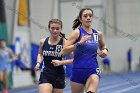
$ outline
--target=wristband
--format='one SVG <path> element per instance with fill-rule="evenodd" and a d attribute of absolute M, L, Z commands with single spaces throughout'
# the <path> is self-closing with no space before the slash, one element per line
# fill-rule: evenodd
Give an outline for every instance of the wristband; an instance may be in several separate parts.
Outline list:
<path fill-rule="evenodd" d="M 73 45 L 76 47 L 77 47 L 81 44 L 78 42 Z"/>
<path fill-rule="evenodd" d="M 103 48 L 102 50 L 106 49 L 108 53 L 108 48 Z"/>

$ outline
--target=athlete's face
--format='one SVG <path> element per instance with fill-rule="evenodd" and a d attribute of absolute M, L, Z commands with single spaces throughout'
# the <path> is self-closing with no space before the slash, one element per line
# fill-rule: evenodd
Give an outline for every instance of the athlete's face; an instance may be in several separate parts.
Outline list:
<path fill-rule="evenodd" d="M 82 18 L 79 20 L 83 23 L 81 24 L 87 27 L 90 27 L 92 24 L 93 19 L 93 15 L 91 10 L 85 10 L 82 15 Z"/>
<path fill-rule="evenodd" d="M 52 37 L 58 37 L 62 29 L 60 24 L 55 23 L 51 23 L 53 24 L 50 24 L 50 29 L 49 29 Z"/>
<path fill-rule="evenodd" d="M 0 43 L 0 47 L 3 48 L 7 47 L 6 46 L 6 42 L 5 41 L 1 41 Z"/>

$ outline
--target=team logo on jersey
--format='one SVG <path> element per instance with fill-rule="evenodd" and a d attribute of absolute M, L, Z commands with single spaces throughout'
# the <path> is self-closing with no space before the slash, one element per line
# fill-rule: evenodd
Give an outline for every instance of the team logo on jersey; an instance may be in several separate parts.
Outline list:
<path fill-rule="evenodd" d="M 55 48 L 51 47 L 50 46 L 50 50 L 53 50 Z"/>
<path fill-rule="evenodd" d="M 93 35 L 91 39 L 90 37 L 90 39 L 85 42 L 87 43 L 98 43 L 99 37 L 98 39 L 98 34 L 96 33 L 91 34 Z M 83 36 L 84 36 L 84 35 L 83 34 Z"/>
<path fill-rule="evenodd" d="M 62 45 L 56 45 L 56 49 L 55 52 L 60 52 L 62 49 Z"/>
<path fill-rule="evenodd" d="M 61 57 L 61 54 L 59 53 L 62 49 L 62 45 L 56 45 L 56 48 L 54 52 L 53 49 L 55 48 L 51 47 L 50 46 L 50 51 L 44 50 L 43 51 L 43 56 L 48 56 Z"/>
<path fill-rule="evenodd" d="M 98 34 L 96 33 L 93 34 L 94 38 L 94 42 L 96 42 L 97 44 L 98 40 Z"/>
<path fill-rule="evenodd" d="M 96 68 L 96 72 L 99 76 L 101 73 L 101 72 L 100 68 Z"/>

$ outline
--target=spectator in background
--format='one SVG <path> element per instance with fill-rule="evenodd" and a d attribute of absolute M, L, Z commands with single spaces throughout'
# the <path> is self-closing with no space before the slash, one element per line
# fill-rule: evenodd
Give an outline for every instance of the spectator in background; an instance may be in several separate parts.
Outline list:
<path fill-rule="evenodd" d="M 37 55 L 38 51 L 38 49 L 39 45 L 36 50 L 33 49 L 31 53 L 32 55 L 31 59 L 32 57 L 31 63 L 32 61 L 31 67 L 29 67 L 30 65 L 28 67 L 29 62 L 30 63 L 29 59 L 27 59 L 28 55 L 26 55 L 30 53 L 30 51 L 27 46 L 26 43 L 23 43 L 23 47 L 21 47 L 20 39 L 21 38 L 17 37 L 16 36 L 15 43 L 16 44 L 10 45 L 11 50 L 12 48 L 13 50 L 14 51 L 16 56 L 16 59 L 13 63 L 12 61 L 11 67 L 11 71 L 13 71 L 16 66 L 16 70 L 17 72 L 18 68 L 22 71 L 30 71 L 31 75 L 32 78 L 34 83 L 37 83 L 37 78 L 36 73 L 34 69 L 34 68 L 36 64 L 36 56 L 34 55 Z"/>
<path fill-rule="evenodd" d="M 28 65 L 30 61 L 28 57 L 28 55 L 30 51 L 27 46 L 26 43 L 23 43 L 23 47 L 21 47 L 21 42 L 19 37 L 16 37 L 15 42 L 15 53 L 17 56 L 17 60 L 14 60 L 16 61 L 12 64 L 15 66 L 16 66 L 16 70 L 18 70 L 19 67 L 22 71 L 30 71 L 31 73 L 32 79 L 33 77 L 33 82 L 36 83 L 37 81 L 36 72 L 35 74 L 34 67 L 31 66 L 30 68 Z"/>
<path fill-rule="evenodd" d="M 27 67 L 26 66 L 22 61 L 23 60 L 21 60 L 23 55 L 22 54 L 22 50 L 21 46 L 20 39 L 19 37 L 16 37 L 15 44 L 15 53 L 17 56 L 17 60 L 15 61 L 16 69 L 19 69 L 16 67 L 19 67 L 22 71 L 29 70 L 31 69 Z"/>
<path fill-rule="evenodd" d="M 13 51 L 9 48 L 7 47 L 6 42 L 4 39 L 0 39 L 0 82 L 2 83 L 3 87 L 3 93 L 8 93 L 8 79 L 10 68 L 10 64 L 12 61 L 16 59 L 16 57 L 14 55 Z"/>
<path fill-rule="evenodd" d="M 127 52 L 127 56 L 128 66 L 128 70 L 131 71 L 131 67 L 132 59 L 132 48 L 129 48 Z"/>

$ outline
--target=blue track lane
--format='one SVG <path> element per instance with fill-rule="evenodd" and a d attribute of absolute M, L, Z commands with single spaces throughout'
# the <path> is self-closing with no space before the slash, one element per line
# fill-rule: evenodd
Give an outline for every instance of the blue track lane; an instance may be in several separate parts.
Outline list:
<path fill-rule="evenodd" d="M 96 93 L 140 93 L 140 72 L 130 72 L 128 73 L 118 73 L 107 75 L 102 75 L 100 79 L 100 83 L 99 85 L 98 92 Z M 38 93 L 38 90 L 37 85 L 33 86 L 27 87 L 15 89 L 10 90 L 9 93 Z M 70 84 L 69 79 L 66 79 L 66 84 L 65 93 L 71 93 L 70 86 Z"/>

